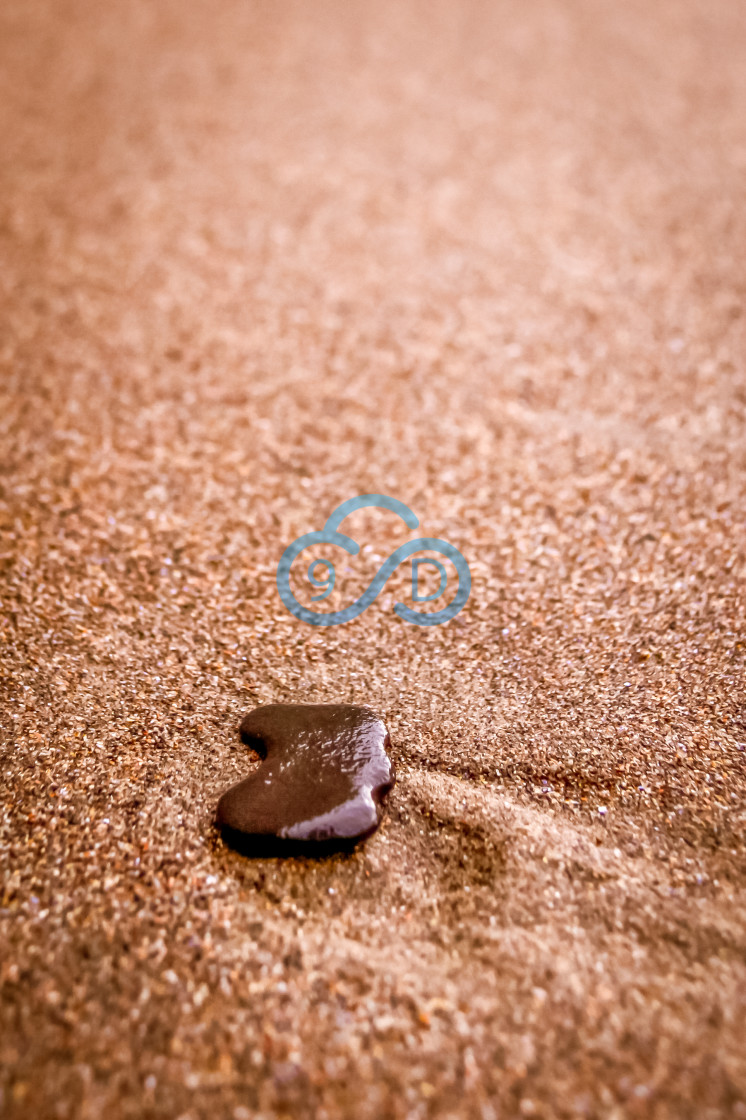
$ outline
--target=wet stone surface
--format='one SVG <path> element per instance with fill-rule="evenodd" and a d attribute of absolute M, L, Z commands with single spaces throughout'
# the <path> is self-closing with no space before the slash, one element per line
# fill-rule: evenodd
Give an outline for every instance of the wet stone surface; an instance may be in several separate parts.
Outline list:
<path fill-rule="evenodd" d="M 241 739 L 264 760 L 261 767 L 225 792 L 218 803 L 216 820 L 227 842 L 247 854 L 317 854 L 352 846 L 378 828 L 383 813 L 383 799 L 394 783 L 394 767 L 387 753 L 391 741 L 383 721 L 368 707 L 338 704 L 294 705 L 275 704 L 259 707 L 245 716 L 240 728 Z"/>

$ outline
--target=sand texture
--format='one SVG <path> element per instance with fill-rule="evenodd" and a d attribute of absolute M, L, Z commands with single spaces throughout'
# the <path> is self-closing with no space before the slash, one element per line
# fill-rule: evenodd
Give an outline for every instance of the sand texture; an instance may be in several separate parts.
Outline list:
<path fill-rule="evenodd" d="M 271 0 L 3 0 L 0 28 L 0 1113 L 11 1120 L 518 1120 L 746 1119 L 746 10 L 738 0 Z M 381 829 L 359 850 L 318 862 L 247 859 L 223 845 L 212 824 L 219 795 L 257 764 L 237 735 L 242 716 L 261 703 L 370 704 L 390 728 L 397 779 Z M 468 605 L 447 625 L 420 628 L 397 617 L 392 605 L 408 593 L 408 563 L 357 621 L 324 629 L 296 620 L 280 602 L 274 578 L 282 551 L 347 498 L 371 491 L 398 497 L 420 517 L 419 534 L 449 540 L 470 562 L 473 584 Z M 328 607 L 344 605 L 410 532 L 390 511 L 360 510 L 345 525 L 363 548 L 340 574 Z"/>

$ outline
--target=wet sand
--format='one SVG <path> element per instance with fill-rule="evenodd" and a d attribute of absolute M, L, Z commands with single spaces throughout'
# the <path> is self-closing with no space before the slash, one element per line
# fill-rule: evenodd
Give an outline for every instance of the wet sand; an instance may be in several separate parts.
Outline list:
<path fill-rule="evenodd" d="M 746 369 L 746 18 L 737 3 L 557 1 L 348 3 L 7 0 L 0 11 L 0 654 L 3 761 L 0 797 L 0 1112 L 11 1118 L 371 1118 L 746 1118 L 746 687 Z M 223 846 L 212 824 L 219 795 L 255 765 L 236 729 L 255 705 L 288 702 L 370 704 L 387 720 L 398 777 L 382 827 L 360 850 L 318 862 L 249 860 Z M 399 620 L 391 606 L 407 590 L 408 568 L 356 622 L 323 630 L 295 620 L 280 603 L 274 577 L 281 552 L 347 498 L 367 491 L 391 494 L 415 510 L 423 534 L 452 541 L 472 566 L 472 597 L 452 623 L 423 629 Z M 348 527 L 365 548 L 345 579 L 363 583 L 403 537 L 390 512 L 360 511 Z"/>

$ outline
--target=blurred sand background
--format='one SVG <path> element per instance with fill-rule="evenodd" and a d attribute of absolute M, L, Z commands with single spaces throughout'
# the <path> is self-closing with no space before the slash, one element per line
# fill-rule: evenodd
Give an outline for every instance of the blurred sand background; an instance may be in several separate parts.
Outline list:
<path fill-rule="evenodd" d="M 6 0 L 0 9 L 0 566 L 3 765 L 0 798 L 0 1112 L 9 1118 L 230 1118 L 689 1118 L 746 1117 L 746 737 L 744 597 L 746 500 L 746 9 L 727 0 L 495 0 L 346 2 Z M 399 778 L 382 831 L 355 854 L 319 862 L 247 861 L 224 847 L 210 824 L 219 793 L 254 765 L 236 732 L 243 713 L 262 701 L 368 702 L 388 720 Z M 473 597 L 452 624 L 425 630 L 399 621 L 389 591 L 355 623 L 325 631 L 296 622 L 281 606 L 273 580 L 281 550 L 347 498 L 369 490 L 391 494 L 413 507 L 423 533 L 457 544 L 473 567 Z M 368 512 L 346 522 L 371 569 L 404 538 L 392 514 Z"/>

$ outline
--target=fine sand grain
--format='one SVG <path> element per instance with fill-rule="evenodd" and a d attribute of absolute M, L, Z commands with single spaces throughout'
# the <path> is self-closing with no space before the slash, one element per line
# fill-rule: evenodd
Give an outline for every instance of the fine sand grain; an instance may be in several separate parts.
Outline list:
<path fill-rule="evenodd" d="M 512 1117 L 683 1120 L 746 1118 L 746 8 L 736 0 L 345 0 L 155 0 L 5 0 L 0 7 L 0 632 L 2 759 L 0 798 L 0 1113 L 14 1120 L 311 1120 L 504 1120 Z M 358 851 L 320 862 L 249 860 L 223 846 L 212 824 L 219 795 L 256 765 L 236 730 L 249 709 L 267 702 L 340 702 L 372 705 L 390 727 L 397 778 L 382 828 Z M 408 593 L 408 564 L 357 622 L 322 630 L 295 620 L 279 602 L 274 575 L 282 550 L 348 498 L 368 491 L 394 495 L 418 514 L 421 534 L 450 540 L 471 564 L 473 595 L 455 621 L 428 629 L 402 622 L 391 608 Z M 344 524 L 364 549 L 338 571 L 340 606 L 410 534 L 390 512 L 360 511 Z"/>

